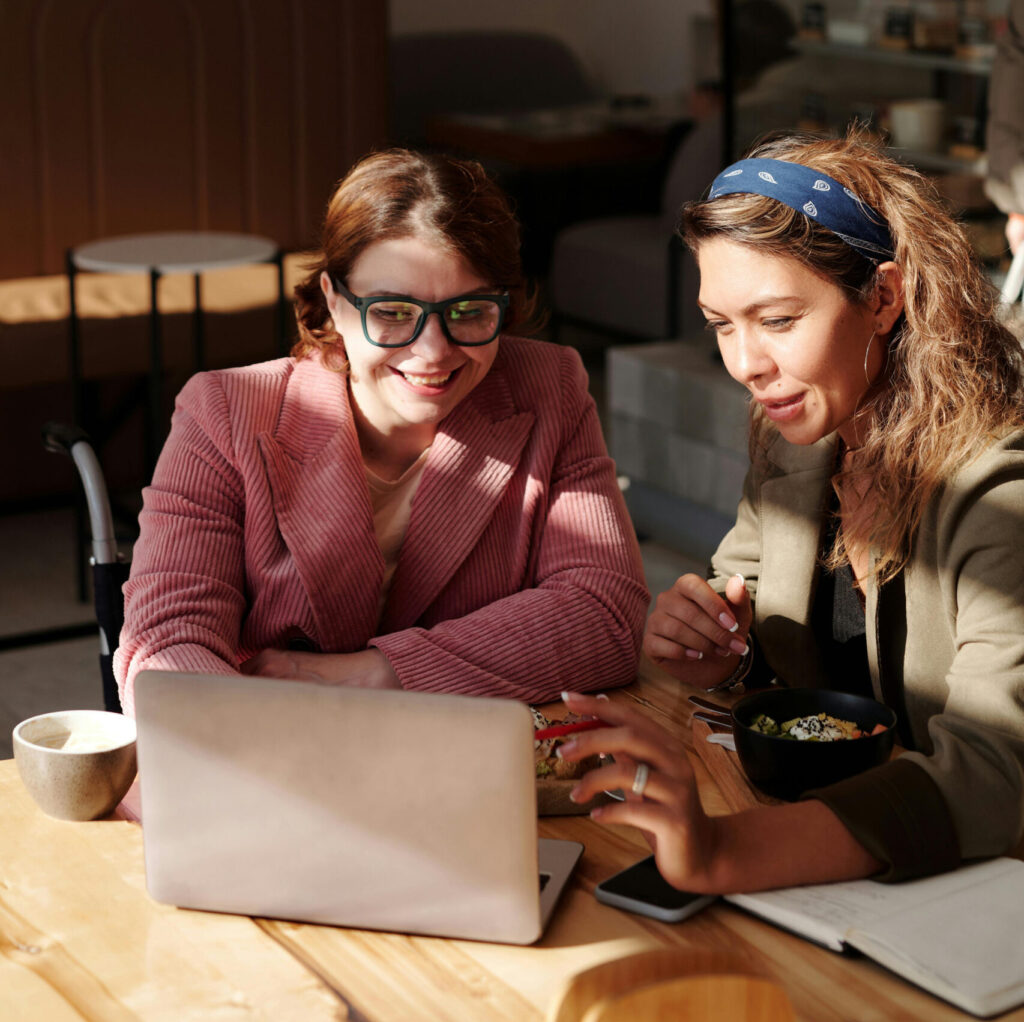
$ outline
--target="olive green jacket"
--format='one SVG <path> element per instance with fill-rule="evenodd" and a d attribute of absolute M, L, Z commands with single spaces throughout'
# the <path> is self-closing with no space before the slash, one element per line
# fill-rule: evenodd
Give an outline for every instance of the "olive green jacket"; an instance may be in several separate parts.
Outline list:
<path fill-rule="evenodd" d="M 888 866 L 886 880 L 951 868 L 961 860 L 1004 853 L 1019 841 L 1024 827 L 1024 434 L 1021 430 L 990 446 L 929 501 L 904 572 L 880 589 L 871 582 L 866 589 L 866 644 L 874 694 L 902 716 L 901 741 L 910 751 L 896 761 L 814 794 L 832 807 L 856 837 Z M 818 571 L 818 555 L 835 453 L 834 436 L 809 447 L 795 447 L 778 436 L 769 449 L 765 469 L 749 472 L 736 522 L 713 557 L 713 585 L 721 590 L 731 574 L 743 573 L 754 602 L 753 632 L 768 671 L 789 686 L 828 687 L 827 668 L 809 624 Z"/>

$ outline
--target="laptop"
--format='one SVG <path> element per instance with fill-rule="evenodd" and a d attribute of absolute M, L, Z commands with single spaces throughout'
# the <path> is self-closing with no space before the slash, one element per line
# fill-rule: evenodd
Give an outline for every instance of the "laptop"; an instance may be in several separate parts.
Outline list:
<path fill-rule="evenodd" d="M 140 672 L 134 693 L 147 888 L 154 900 L 182 907 L 387 931 L 520 944 L 538 940 L 584 847 L 575 841 L 538 840 L 532 717 L 526 704 L 504 699 L 325 686 L 303 682 L 156 671 Z"/>

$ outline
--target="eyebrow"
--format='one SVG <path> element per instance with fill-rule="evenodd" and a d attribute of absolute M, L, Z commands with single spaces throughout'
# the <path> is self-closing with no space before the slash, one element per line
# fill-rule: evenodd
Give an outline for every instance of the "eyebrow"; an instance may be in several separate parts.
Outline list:
<path fill-rule="evenodd" d="M 756 301 L 751 303 L 740 310 L 741 315 L 748 316 L 758 311 L 763 308 L 785 303 L 798 302 L 801 300 L 798 296 L 792 295 L 769 295 L 761 298 Z M 698 298 L 698 303 L 702 311 L 718 315 L 715 310 L 705 305 Z"/>
<path fill-rule="evenodd" d="M 426 301 L 426 299 L 417 299 L 412 295 L 400 291 L 381 288 L 370 288 L 358 297 L 391 297 Z M 461 292 L 446 299 L 438 299 L 443 302 L 474 295 L 490 295 L 502 293 L 502 289 L 492 286 L 483 285 L 470 291 Z"/>

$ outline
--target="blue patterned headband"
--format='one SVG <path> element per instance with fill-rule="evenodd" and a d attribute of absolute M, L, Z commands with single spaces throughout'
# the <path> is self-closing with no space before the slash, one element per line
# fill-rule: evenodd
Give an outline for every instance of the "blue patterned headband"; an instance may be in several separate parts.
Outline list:
<path fill-rule="evenodd" d="M 712 183 L 708 196 L 709 201 L 731 193 L 758 194 L 775 199 L 789 207 L 806 215 L 834 233 L 868 260 L 876 264 L 894 257 L 894 247 L 887 225 L 880 215 L 860 200 L 855 193 L 824 173 L 796 163 L 768 158 L 751 158 L 734 163 L 719 174 Z"/>

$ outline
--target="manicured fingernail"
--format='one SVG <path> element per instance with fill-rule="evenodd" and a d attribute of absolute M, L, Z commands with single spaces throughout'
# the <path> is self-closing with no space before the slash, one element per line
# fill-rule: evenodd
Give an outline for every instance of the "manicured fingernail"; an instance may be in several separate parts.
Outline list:
<path fill-rule="evenodd" d="M 690 659 L 695 660 L 699 660 L 703 658 L 703 652 L 690 648 L 685 649 L 685 655 Z"/>
<path fill-rule="evenodd" d="M 604 701 L 610 701 L 608 696 L 604 693 L 600 693 L 596 695 L 596 699 Z"/>
<path fill-rule="evenodd" d="M 715 651 L 719 656 L 726 657 L 732 655 L 731 650 L 720 647 L 716 647 Z"/>
<path fill-rule="evenodd" d="M 574 752 L 576 748 L 576 743 L 573 741 L 569 741 L 555 747 L 555 756 L 560 759 L 564 758 L 564 754 L 570 754 Z"/>
<path fill-rule="evenodd" d="M 599 820 L 604 813 L 604 807 L 597 807 L 590 811 L 589 817 L 593 820 Z"/>
<path fill-rule="evenodd" d="M 572 694 L 568 691 L 561 691 L 561 698 L 563 702 L 567 702 Z"/>
<path fill-rule="evenodd" d="M 745 579 L 743 575 L 739 573 L 737 573 L 732 577 L 738 578 L 743 585 L 745 586 Z"/>
<path fill-rule="evenodd" d="M 575 803 L 579 801 L 578 797 L 579 787 L 577 786 L 572 789 L 569 794 L 570 801 Z"/>
<path fill-rule="evenodd" d="M 735 639 L 730 642 L 730 650 L 735 653 L 742 655 L 746 653 L 748 648 L 745 642 L 739 639 Z"/>
<path fill-rule="evenodd" d="M 719 620 L 722 625 L 731 632 L 735 632 L 738 628 L 738 622 L 728 614 L 723 612 L 723 613 L 719 615 Z"/>

